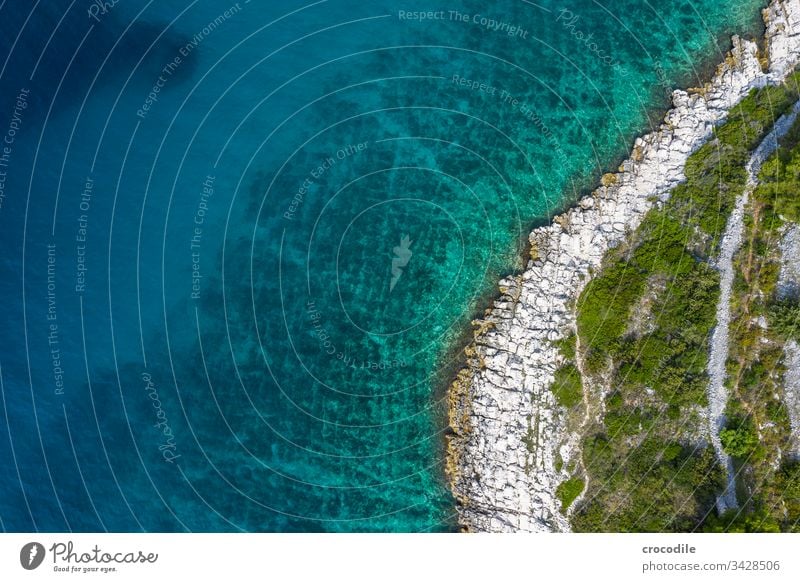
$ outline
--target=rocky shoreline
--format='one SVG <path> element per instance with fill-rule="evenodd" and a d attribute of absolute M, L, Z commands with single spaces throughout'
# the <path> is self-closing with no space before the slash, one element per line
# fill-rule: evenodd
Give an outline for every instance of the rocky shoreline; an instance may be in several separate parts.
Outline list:
<path fill-rule="evenodd" d="M 474 341 L 466 348 L 467 367 L 460 371 L 450 390 L 450 422 L 453 432 L 449 439 L 447 468 L 453 491 L 458 502 L 460 523 L 467 531 L 569 531 L 569 522 L 561 511 L 555 490 L 568 476 L 568 467 L 579 458 L 576 435 L 568 434 L 565 411 L 558 406 L 549 386 L 563 359 L 554 342 L 567 336 L 575 327 L 574 303 L 609 249 L 619 245 L 658 201 L 663 201 L 684 177 L 683 170 L 688 156 L 709 139 L 714 126 L 724 121 L 729 110 L 744 98 L 751 89 L 781 82 L 800 62 L 800 0 L 773 0 L 764 11 L 766 55 L 761 55 L 756 43 L 734 37 L 732 51 L 708 84 L 689 93 L 681 90 L 673 92 L 673 104 L 658 131 L 636 139 L 630 158 L 624 162 L 617 173 L 604 176 L 602 186 L 579 201 L 576 207 L 556 217 L 551 224 L 530 233 L 531 258 L 523 274 L 500 282 L 501 295 L 483 320 L 476 322 Z"/>

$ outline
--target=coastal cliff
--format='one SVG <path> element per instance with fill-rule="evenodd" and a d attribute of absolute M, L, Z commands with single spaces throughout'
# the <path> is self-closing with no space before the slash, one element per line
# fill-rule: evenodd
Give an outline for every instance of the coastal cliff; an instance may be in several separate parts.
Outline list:
<path fill-rule="evenodd" d="M 794 69 L 800 57 L 800 0 L 775 0 L 763 11 L 766 28 L 763 50 L 755 43 L 734 37 L 732 51 L 707 85 L 691 91 L 674 91 L 673 106 L 657 131 L 636 139 L 630 158 L 623 162 L 619 172 L 603 176 L 603 185 L 547 226 L 535 230 L 530 234 L 531 257 L 523 274 L 500 282 L 501 295 L 483 320 L 476 322 L 475 339 L 466 350 L 468 365 L 459 374 L 450 391 L 450 421 L 453 432 L 448 445 L 448 471 L 459 508 L 460 523 L 467 531 L 569 531 L 570 523 L 557 492 L 581 464 L 579 426 L 602 413 L 589 397 L 593 387 L 583 386 L 583 418 L 573 418 L 551 388 L 566 359 L 562 343 L 576 331 L 576 302 L 610 250 L 620 246 L 641 223 L 648 211 L 667 200 L 673 188 L 685 180 L 685 167 L 690 155 L 710 139 L 714 128 L 725 121 L 732 108 L 743 100 L 751 90 L 781 83 Z"/>

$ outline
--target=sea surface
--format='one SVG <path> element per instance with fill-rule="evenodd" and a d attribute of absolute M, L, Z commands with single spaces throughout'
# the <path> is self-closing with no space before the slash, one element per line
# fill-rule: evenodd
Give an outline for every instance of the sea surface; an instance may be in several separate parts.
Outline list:
<path fill-rule="evenodd" d="M 730 33 L 759 34 L 759 0 L 472 1 L 118 0 L 114 2 L 0 0 L 0 477 L 0 528 L 5 531 L 454 531 L 456 510 L 443 470 L 447 386 L 473 320 L 488 305 L 500 277 L 520 270 L 529 228 L 571 203 L 624 157 L 636 135 L 657 127 L 674 87 L 699 85 L 728 50 Z"/>

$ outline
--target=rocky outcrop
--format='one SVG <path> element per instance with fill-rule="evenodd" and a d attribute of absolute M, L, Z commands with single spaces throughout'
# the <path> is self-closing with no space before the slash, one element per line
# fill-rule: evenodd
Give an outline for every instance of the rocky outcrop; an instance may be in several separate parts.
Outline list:
<path fill-rule="evenodd" d="M 800 346 L 796 340 L 789 340 L 784 347 L 785 356 L 784 361 L 785 370 L 784 379 L 784 398 L 790 422 L 792 447 L 788 455 L 800 461 Z M 780 246 L 782 262 L 778 285 L 778 294 L 781 299 L 797 299 L 800 294 L 800 226 L 792 225 L 783 235 Z"/>
<path fill-rule="evenodd" d="M 796 225 L 788 227 L 782 237 L 780 246 L 781 252 L 781 268 L 777 288 L 778 297 L 782 299 L 795 298 L 800 297 L 800 226 Z"/>
<path fill-rule="evenodd" d="M 694 93 L 674 91 L 673 104 L 658 131 L 636 139 L 633 153 L 617 174 L 608 177 L 593 194 L 582 199 L 577 206 L 530 234 L 531 258 L 523 275 L 500 282 L 502 295 L 477 328 L 474 343 L 467 349 L 468 363 L 452 387 L 450 419 L 454 434 L 450 437 L 448 467 L 462 525 L 469 531 L 565 531 L 570 528 L 554 492 L 566 477 L 570 459 L 575 459 L 576 440 L 566 433 L 565 412 L 558 407 L 550 388 L 561 357 L 553 342 L 564 337 L 575 325 L 574 302 L 608 250 L 620 244 L 658 200 L 665 200 L 673 188 L 684 179 L 683 169 L 689 155 L 709 139 L 713 127 L 725 119 L 729 110 L 753 88 L 780 82 L 796 65 L 800 51 L 800 0 L 774 0 L 765 12 L 769 72 L 762 71 L 756 43 L 734 38 L 730 56 L 718 69 L 712 81 Z"/>
<path fill-rule="evenodd" d="M 789 456 L 800 461 L 800 346 L 796 340 L 790 340 L 785 347 L 785 361 L 786 371 L 784 376 L 785 400 L 790 421 L 792 449 L 789 452 Z"/>

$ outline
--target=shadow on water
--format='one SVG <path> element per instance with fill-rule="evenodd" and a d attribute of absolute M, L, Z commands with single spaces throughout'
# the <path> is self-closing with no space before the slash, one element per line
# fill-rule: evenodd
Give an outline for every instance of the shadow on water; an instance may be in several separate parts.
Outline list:
<path fill-rule="evenodd" d="M 39 4 L 35 14 L 23 29 L 28 12 L 3 10 L 3 17 L 0 21 L 0 54 L 10 55 L 2 79 L 3 87 L 31 89 L 30 108 L 44 115 L 58 90 L 58 104 L 50 115 L 57 115 L 82 101 L 96 76 L 93 90 L 121 90 L 123 84 L 137 67 L 126 91 L 145 92 L 154 84 L 163 68 L 175 59 L 191 39 L 173 28 L 165 30 L 166 23 L 140 21 L 129 23 L 121 21 L 112 11 L 89 32 L 93 22 L 83 11 L 75 9 L 64 15 L 65 7 L 56 3 L 44 2 Z M 192 77 L 196 68 L 200 47 L 181 58 L 181 66 L 176 68 L 165 90 L 169 90 Z M 6 111 L 13 107 L 16 94 L 5 90 L 0 97 L 0 110 Z"/>

